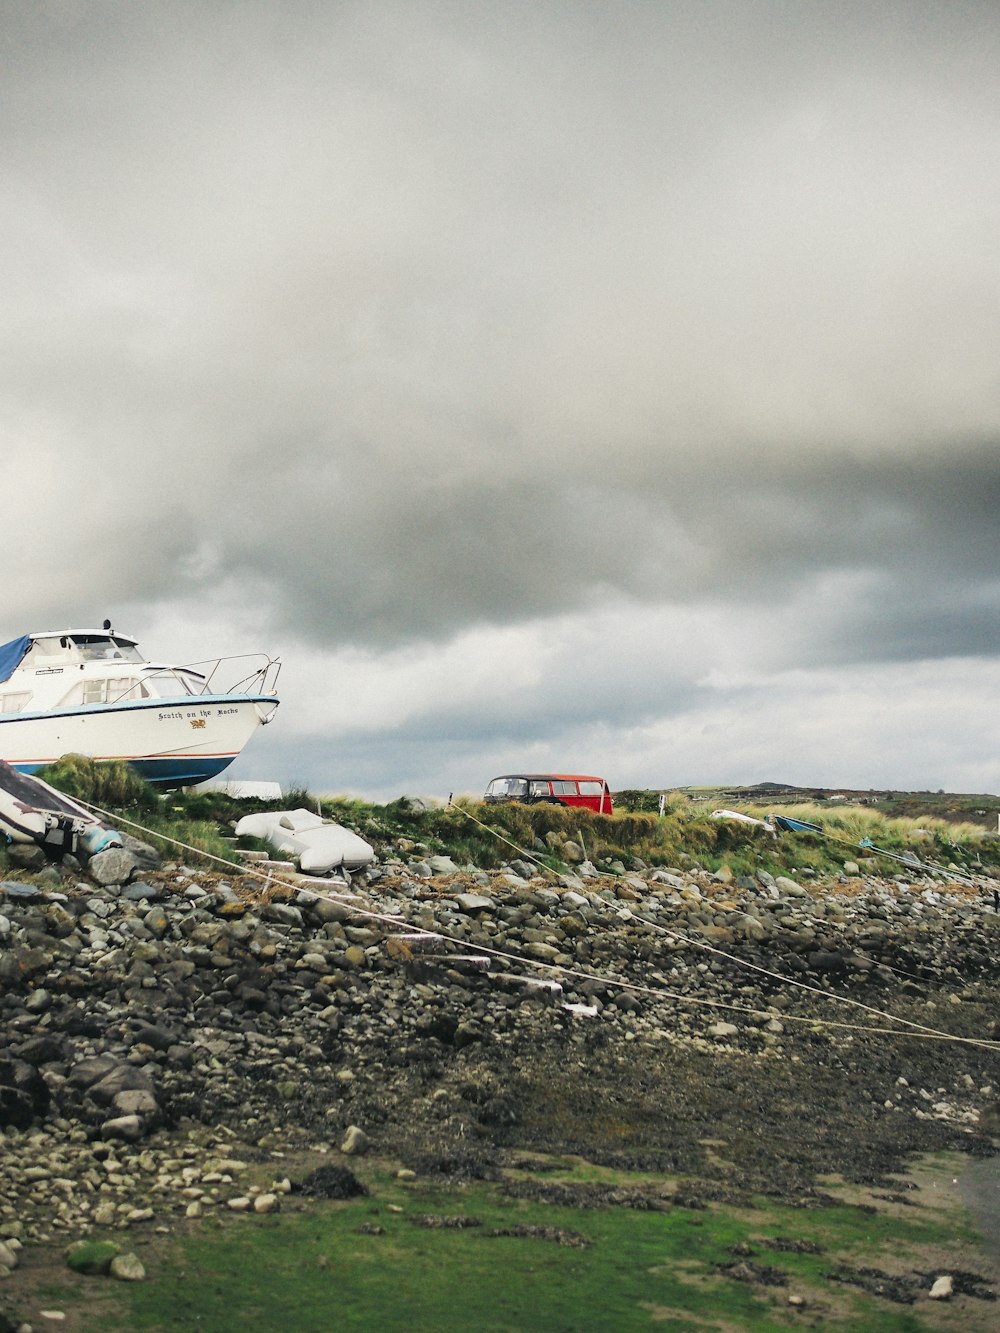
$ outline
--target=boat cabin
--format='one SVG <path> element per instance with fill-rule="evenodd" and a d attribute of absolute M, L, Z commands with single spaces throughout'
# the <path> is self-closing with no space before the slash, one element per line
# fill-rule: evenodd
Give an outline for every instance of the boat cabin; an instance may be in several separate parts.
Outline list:
<path fill-rule="evenodd" d="M 516 774 L 497 777 L 490 782 L 484 797 L 485 803 L 516 802 L 529 804 L 546 803 L 582 808 L 608 815 L 614 813 L 612 796 L 605 778 L 588 775 L 556 774 Z"/>
<path fill-rule="evenodd" d="M 7 714 L 91 706 L 155 698 L 172 698 L 202 693 L 205 689 L 205 676 L 188 668 L 158 666 L 148 662 L 142 655 L 135 640 L 109 630 L 49 632 L 27 635 L 0 646 L 0 713 Z"/>

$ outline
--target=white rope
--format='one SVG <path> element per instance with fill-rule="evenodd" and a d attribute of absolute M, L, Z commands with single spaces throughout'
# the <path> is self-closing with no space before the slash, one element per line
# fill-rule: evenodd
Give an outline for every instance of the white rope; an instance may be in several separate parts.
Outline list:
<path fill-rule="evenodd" d="M 554 875 L 558 879 L 561 875 L 551 867 L 542 862 L 537 856 L 521 847 L 503 834 L 498 830 L 482 821 L 465 808 L 458 805 L 449 797 L 445 808 L 453 808 L 465 817 L 518 852 L 520 856 L 531 861 L 548 874 Z"/>
<path fill-rule="evenodd" d="M 987 1048 L 1000 1050 L 1000 1043 L 984 1042 L 978 1039 L 958 1037 L 920 1023 L 893 1015 L 859 1001 L 792 978 L 724 951 L 704 941 L 693 939 L 671 930 L 646 916 L 632 912 L 632 916 L 668 937 L 692 948 L 700 948 L 740 967 L 755 971 L 780 982 L 809 992 L 823 998 L 858 1008 L 877 1017 L 901 1024 L 940 1039 L 973 1043 Z M 516 845 L 463 808 L 456 806 L 449 797 L 448 804 L 482 827 L 510 845 Z M 727 1004 L 723 1006 L 741 1012 L 758 1012 L 751 1008 Z M 567 975 L 582 975 L 566 968 Z M 643 989 L 630 983 L 621 983 L 636 989 Z M 698 1001 L 715 1005 L 719 1002 Z M 522 851 L 522 855 L 531 855 Z"/>
<path fill-rule="evenodd" d="M 762 973 L 783 984 L 802 989 L 822 999 L 847 1004 L 892 1024 L 903 1024 L 903 1029 L 891 1027 L 881 1028 L 833 1020 L 781 1013 L 780 1020 L 856 1032 L 964 1044 L 991 1051 L 1000 1051 L 1000 1042 L 960 1036 L 900 1017 L 861 1002 L 783 975 L 725 952 L 705 942 L 690 939 L 630 911 L 631 917 L 691 947 L 704 949 L 736 965 Z M 756 1015 L 765 1012 L 756 1007 L 686 995 L 660 987 L 653 987 L 568 966 L 525 957 L 509 951 L 476 943 L 471 946 L 481 953 L 503 960 L 636 993 L 675 1000 L 682 1004 Z M 74 798 L 102 817 L 123 824 L 236 871 L 242 876 L 259 879 L 266 887 L 275 883 L 271 870 L 265 875 L 246 865 L 222 858 L 166 834 L 153 831 L 120 815 L 115 815 L 79 798 Z M 406 923 L 406 934 L 468 947 L 467 941 L 443 931 L 429 930 Z M 397 929 L 402 924 L 399 917 L 350 904 L 350 912 Z M 310 886 L 308 891 L 324 901 L 339 903 Z"/>

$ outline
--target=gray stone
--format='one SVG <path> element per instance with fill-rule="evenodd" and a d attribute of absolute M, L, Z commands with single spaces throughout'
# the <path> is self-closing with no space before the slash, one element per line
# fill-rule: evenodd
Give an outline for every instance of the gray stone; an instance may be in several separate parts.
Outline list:
<path fill-rule="evenodd" d="M 121 1065 L 119 1061 L 109 1055 L 103 1055 L 81 1059 L 74 1064 L 68 1076 L 68 1081 L 71 1085 L 83 1089 L 97 1083 Z"/>
<path fill-rule="evenodd" d="M 745 914 L 737 918 L 732 927 L 735 934 L 744 938 L 757 942 L 767 939 L 771 932 L 758 918 L 748 914 Z"/>
<path fill-rule="evenodd" d="M 14 902 L 24 903 L 41 901 L 45 896 L 42 890 L 36 885 L 13 881 L 2 881 L 0 885 L 0 895 Z"/>
<path fill-rule="evenodd" d="M 492 909 L 495 905 L 492 899 L 484 896 L 470 893 L 455 894 L 455 901 L 463 912 L 472 912 Z"/>
<path fill-rule="evenodd" d="M 41 871 L 47 863 L 45 852 L 37 845 L 33 843 L 21 843 L 15 842 L 8 847 L 6 852 L 8 861 L 14 866 L 20 867 L 29 871 Z"/>
<path fill-rule="evenodd" d="M 780 876 L 775 879 L 774 884 L 779 893 L 785 897 L 800 898 L 806 898 L 810 896 L 807 890 L 800 886 L 797 882 L 786 876 Z"/>
<path fill-rule="evenodd" d="M 341 922 L 349 918 L 352 912 L 351 907 L 347 903 L 316 895 L 310 895 L 307 899 L 300 897 L 310 917 L 321 924 Z"/>
<path fill-rule="evenodd" d="M 512 860 L 509 864 L 509 868 L 515 875 L 524 880 L 530 880 L 535 874 L 539 873 L 537 865 L 520 858 Z"/>
<path fill-rule="evenodd" d="M 303 923 L 303 915 L 299 908 L 287 903 L 272 902 L 265 905 L 261 913 L 263 919 L 286 926 L 296 926 L 301 927 Z"/>
<path fill-rule="evenodd" d="M 719 1021 L 709 1026 L 707 1030 L 708 1035 L 722 1039 L 735 1037 L 739 1035 L 740 1029 L 734 1024 L 723 1021 Z"/>
<path fill-rule="evenodd" d="M 96 1104 L 109 1107 L 114 1104 L 119 1094 L 128 1091 L 145 1091 L 153 1094 L 155 1090 L 150 1077 L 133 1064 L 118 1064 L 97 1082 L 89 1086 L 88 1095 Z"/>
<path fill-rule="evenodd" d="M 143 1281 L 146 1276 L 146 1271 L 138 1256 L 131 1252 L 125 1252 L 115 1256 L 111 1262 L 109 1270 L 110 1276 L 121 1281 Z"/>
<path fill-rule="evenodd" d="M 158 1115 L 159 1109 L 155 1096 L 149 1091 L 145 1089 L 128 1089 L 115 1095 L 112 1102 L 113 1108 L 123 1116 L 139 1115 L 145 1117 L 150 1117 Z"/>
<path fill-rule="evenodd" d="M 143 899 L 151 903 L 163 900 L 167 897 L 166 889 L 160 884 L 145 880 L 135 880 L 128 884 L 121 892 L 121 899 L 128 901 L 139 901 Z"/>
<path fill-rule="evenodd" d="M 102 1123 L 101 1128 L 102 1137 L 106 1139 L 118 1139 L 128 1142 L 136 1142 L 142 1138 L 143 1131 L 142 1121 L 138 1115 L 131 1114 L 112 1118 Z"/>
<path fill-rule="evenodd" d="M 167 913 L 161 905 L 156 904 L 142 917 L 142 923 L 146 929 L 150 931 L 155 938 L 162 939 L 167 933 L 170 927 L 170 919 Z"/>
<path fill-rule="evenodd" d="M 88 874 L 100 885 L 126 885 L 132 877 L 139 863 L 131 852 L 123 848 L 110 848 L 91 857 L 88 863 Z"/>
<path fill-rule="evenodd" d="M 154 846 L 139 839 L 128 833 L 122 833 L 124 848 L 133 858 L 135 865 L 142 871 L 151 871 L 159 869 L 163 863 L 163 858 L 159 852 Z"/>
<path fill-rule="evenodd" d="M 360 1155 L 366 1152 L 370 1144 L 370 1140 L 363 1130 L 357 1126 L 351 1125 L 347 1129 L 339 1150 L 346 1155 Z"/>

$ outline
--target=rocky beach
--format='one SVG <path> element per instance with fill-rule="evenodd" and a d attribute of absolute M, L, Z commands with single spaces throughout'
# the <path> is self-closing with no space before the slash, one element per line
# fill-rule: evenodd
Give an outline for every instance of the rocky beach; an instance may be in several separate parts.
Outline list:
<path fill-rule="evenodd" d="M 600 870 L 583 859 L 557 876 L 525 857 L 490 871 L 460 865 L 404 838 L 353 879 L 312 879 L 261 854 L 229 869 L 163 859 L 147 845 L 126 838 L 127 848 L 50 866 L 31 851 L 11 857 L 0 891 L 0 1271 L 0 1310 L 17 1329 L 26 1254 L 88 1238 L 170 1229 L 218 1211 L 268 1213 L 303 1185 L 287 1165 L 306 1150 L 337 1163 L 367 1149 L 426 1179 L 493 1180 L 527 1153 L 576 1154 L 590 1162 L 684 1178 L 683 1189 L 599 1201 L 628 1207 L 738 1205 L 760 1196 L 806 1208 L 821 1205 L 831 1176 L 896 1198 L 899 1174 L 914 1155 L 951 1149 L 970 1161 L 992 1157 L 1000 1131 L 997 881 L 989 875 L 958 878 L 881 873 L 853 862 L 832 879 L 709 871 L 690 859 L 670 868 L 620 862 Z M 544 1200 L 586 1202 L 601 1186 L 559 1187 L 540 1178 L 517 1186 Z"/>

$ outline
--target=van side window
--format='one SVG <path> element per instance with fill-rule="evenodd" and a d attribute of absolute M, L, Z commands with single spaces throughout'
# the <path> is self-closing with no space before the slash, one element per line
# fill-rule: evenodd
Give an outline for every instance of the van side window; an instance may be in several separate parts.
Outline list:
<path fill-rule="evenodd" d="M 488 803 L 505 801 L 554 802 L 566 807 L 585 809 L 600 814 L 613 815 L 613 801 L 611 792 L 605 779 L 591 775 L 586 776 L 564 772 L 555 774 L 535 773 L 516 775 L 501 775 L 489 783 L 483 800 Z"/>

